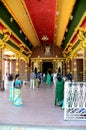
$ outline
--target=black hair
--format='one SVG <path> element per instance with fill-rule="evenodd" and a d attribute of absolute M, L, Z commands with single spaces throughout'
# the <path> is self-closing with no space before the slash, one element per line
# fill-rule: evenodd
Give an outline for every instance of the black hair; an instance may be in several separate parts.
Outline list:
<path fill-rule="evenodd" d="M 72 81 L 72 75 L 71 74 L 67 74 L 67 79 L 71 81 Z"/>
<path fill-rule="evenodd" d="M 62 79 L 60 74 L 57 74 L 57 79 L 60 83 Z"/>
<path fill-rule="evenodd" d="M 16 74 L 15 77 L 16 80 L 19 76 L 19 74 Z"/>

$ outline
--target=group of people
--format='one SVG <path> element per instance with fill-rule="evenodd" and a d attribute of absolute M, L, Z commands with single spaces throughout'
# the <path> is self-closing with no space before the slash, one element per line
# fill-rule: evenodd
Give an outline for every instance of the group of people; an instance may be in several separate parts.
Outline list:
<path fill-rule="evenodd" d="M 39 87 L 39 86 L 41 82 L 42 76 L 40 72 L 36 73 L 32 70 L 30 74 L 30 89 L 34 89 L 36 86 L 36 88 Z"/>
<path fill-rule="evenodd" d="M 54 105 L 57 106 L 61 106 L 63 109 L 65 105 L 64 96 L 64 89 L 68 84 L 72 82 L 72 76 L 71 74 L 67 74 L 66 79 L 65 77 L 65 81 L 64 78 L 60 75 L 62 74 L 57 74 L 57 77 L 55 85 L 56 85 L 55 90 L 55 100 Z M 10 87 L 10 102 L 14 102 L 12 103 L 16 106 L 21 106 L 23 105 L 22 98 L 22 93 L 21 89 L 23 85 L 23 81 L 19 78 L 19 74 L 16 74 L 11 86 Z M 30 88 L 33 88 L 34 90 L 35 83 L 37 78 L 39 81 L 37 81 L 40 85 L 41 80 L 41 76 L 40 73 L 37 73 L 37 76 L 34 72 L 33 70 L 30 75 Z M 48 72 L 46 78 L 46 84 L 49 85 L 51 84 L 51 76 Z"/>
<path fill-rule="evenodd" d="M 63 109 L 65 105 L 64 98 L 64 89 L 68 84 L 72 82 L 72 75 L 71 74 L 67 74 L 65 78 L 60 75 L 62 74 L 58 73 L 59 74 L 55 73 L 53 75 L 53 82 L 56 87 L 55 88 L 55 104 L 54 102 L 55 106 L 61 106 Z M 35 82 L 39 82 L 37 80 L 38 78 L 40 84 L 41 81 L 42 76 L 41 78 L 40 74 L 41 73 L 37 73 L 37 75 L 36 76 L 33 70 L 32 73 L 30 75 L 30 87 L 34 89 L 35 83 L 38 84 Z M 47 86 L 50 86 L 51 84 L 51 79 L 52 77 L 50 73 L 48 71 L 46 75 L 46 80 L 45 81 Z"/>
<path fill-rule="evenodd" d="M 66 78 L 65 76 L 65 81 L 64 78 L 59 74 L 57 74 L 56 86 L 55 91 L 55 106 L 61 106 L 64 110 L 65 105 L 64 96 L 64 90 L 67 85 L 72 82 L 72 75 L 71 74 L 67 74 Z"/>

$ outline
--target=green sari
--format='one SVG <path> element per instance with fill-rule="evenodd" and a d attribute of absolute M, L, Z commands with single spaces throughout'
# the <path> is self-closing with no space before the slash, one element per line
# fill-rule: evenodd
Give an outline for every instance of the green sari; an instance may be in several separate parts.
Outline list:
<path fill-rule="evenodd" d="M 49 73 L 47 75 L 46 84 L 49 85 L 51 84 L 51 77 Z"/>
<path fill-rule="evenodd" d="M 63 79 L 60 81 L 57 80 L 56 83 L 55 96 L 55 105 L 61 105 L 64 98 L 64 80 Z"/>

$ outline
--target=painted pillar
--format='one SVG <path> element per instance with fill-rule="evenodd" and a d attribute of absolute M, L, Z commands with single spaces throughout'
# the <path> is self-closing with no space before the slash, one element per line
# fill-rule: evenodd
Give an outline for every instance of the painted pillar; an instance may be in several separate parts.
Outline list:
<path fill-rule="evenodd" d="M 11 60 L 7 59 L 7 66 L 6 71 L 7 69 L 7 74 L 10 74 L 10 61 Z"/>
<path fill-rule="evenodd" d="M 83 59 L 83 81 L 86 81 L 86 47 L 84 48 Z"/>
<path fill-rule="evenodd" d="M 67 59 L 66 62 L 66 66 L 67 74 L 70 73 L 69 63 L 69 59 Z"/>
<path fill-rule="evenodd" d="M 42 72 L 42 60 L 40 60 L 40 72 Z"/>
<path fill-rule="evenodd" d="M 55 65 L 55 71 L 57 74 L 58 70 L 58 60 L 56 60 Z"/>
<path fill-rule="evenodd" d="M 2 73 L 2 49 L 0 49 L 0 90 L 2 87 L 2 82 L 3 78 Z"/>
<path fill-rule="evenodd" d="M 66 70 L 65 63 L 66 65 L 65 60 L 62 61 L 62 66 L 63 70 L 62 71 L 62 75 L 65 76 L 66 74 Z"/>
<path fill-rule="evenodd" d="M 15 69 L 16 74 L 19 74 L 19 55 L 16 55 L 16 71 Z"/>
<path fill-rule="evenodd" d="M 28 63 L 29 62 L 25 61 L 25 79 L 27 82 L 28 78 Z"/>
<path fill-rule="evenodd" d="M 74 75 L 73 72 L 73 56 L 71 56 L 71 71 L 72 77 Z"/>
<path fill-rule="evenodd" d="M 53 60 L 53 69 L 55 73 L 56 70 L 56 60 Z"/>
<path fill-rule="evenodd" d="M 3 68 L 2 70 L 3 64 L 3 56 L 4 48 L 0 48 L 0 90 L 3 90 L 1 91 L 5 90 L 4 85 L 4 81 Z"/>
<path fill-rule="evenodd" d="M 72 61 L 73 66 L 72 64 L 73 70 L 72 68 L 73 73 L 73 77 L 74 81 L 77 81 L 77 60 L 75 54 Z"/>
<path fill-rule="evenodd" d="M 34 60 L 32 60 L 31 63 L 31 70 L 34 70 Z"/>
<path fill-rule="evenodd" d="M 41 64 L 40 65 L 40 60 L 36 61 L 38 62 L 38 72 L 40 72 Z"/>

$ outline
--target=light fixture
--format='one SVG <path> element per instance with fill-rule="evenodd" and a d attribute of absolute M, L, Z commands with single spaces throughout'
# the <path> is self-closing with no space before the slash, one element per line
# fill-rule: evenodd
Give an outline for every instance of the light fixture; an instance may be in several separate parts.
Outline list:
<path fill-rule="evenodd" d="M 56 16 L 60 15 L 59 14 L 59 11 L 56 11 Z"/>
<path fill-rule="evenodd" d="M 66 27 L 66 32 L 68 32 L 68 29 Z"/>
<path fill-rule="evenodd" d="M 20 34 L 22 34 L 22 30 L 19 30 Z"/>
<path fill-rule="evenodd" d="M 25 40 L 27 40 L 27 37 L 25 37 Z"/>
<path fill-rule="evenodd" d="M 70 18 L 70 20 L 73 20 L 73 15 L 71 15 Z"/>
<path fill-rule="evenodd" d="M 44 41 L 48 41 L 49 39 L 47 35 L 43 35 L 41 39 Z"/>
<path fill-rule="evenodd" d="M 13 22 L 13 18 L 11 16 L 10 21 L 11 22 Z"/>

